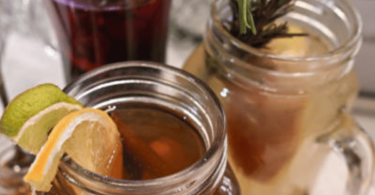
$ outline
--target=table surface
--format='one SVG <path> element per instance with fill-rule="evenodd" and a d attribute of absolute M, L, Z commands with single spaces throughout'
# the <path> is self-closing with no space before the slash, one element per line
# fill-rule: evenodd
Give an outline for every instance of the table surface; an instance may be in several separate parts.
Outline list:
<path fill-rule="evenodd" d="M 14 32 L 8 38 L 3 60 L 3 68 L 5 83 L 10 98 L 13 98 L 17 94 L 31 87 L 39 84 L 48 82 L 56 84 L 60 87 L 64 87 L 64 83 L 61 64 L 59 54 L 49 47 L 44 45 L 37 41 L 23 36 Z M 355 111 L 356 113 L 356 117 L 360 124 L 375 138 L 375 100 L 360 98 L 357 102 Z M 169 41 L 167 63 L 172 64 L 178 67 L 181 67 L 183 62 L 195 47 L 196 45 L 186 42 L 178 42 L 171 40 L 173 41 Z M 327 166 L 324 168 L 330 171 L 323 175 L 322 186 L 329 184 L 330 185 L 341 185 L 335 183 L 335 178 L 347 175 L 346 167 L 341 168 L 337 168 L 337 164 L 328 161 Z M 370 191 L 370 195 L 375 195 L 375 188 Z M 327 195 L 338 194 L 338 192 L 327 194 Z M 325 195 L 320 193 L 317 195 Z"/>

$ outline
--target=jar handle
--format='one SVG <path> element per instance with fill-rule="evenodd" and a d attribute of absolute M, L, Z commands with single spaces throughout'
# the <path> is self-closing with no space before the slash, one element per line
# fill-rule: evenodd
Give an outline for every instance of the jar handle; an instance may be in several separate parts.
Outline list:
<path fill-rule="evenodd" d="M 346 187 L 346 192 L 351 195 L 366 195 L 369 189 L 372 184 L 372 180 L 374 172 L 374 161 L 375 163 L 374 154 L 374 146 L 370 138 L 360 126 L 356 122 L 354 118 L 348 114 L 342 114 L 341 119 L 341 124 L 337 127 L 328 135 L 319 138 L 318 142 L 327 144 L 336 152 L 343 156 L 347 164 L 349 173 L 350 179 Z"/>

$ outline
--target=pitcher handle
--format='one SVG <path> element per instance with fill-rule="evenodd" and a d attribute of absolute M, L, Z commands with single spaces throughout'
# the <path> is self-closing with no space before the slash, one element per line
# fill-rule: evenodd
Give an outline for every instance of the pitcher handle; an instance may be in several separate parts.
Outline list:
<path fill-rule="evenodd" d="M 347 184 L 346 188 L 346 192 L 351 195 L 367 195 L 369 189 L 372 184 L 372 182 L 374 171 L 374 161 L 375 163 L 374 154 L 374 146 L 372 141 L 363 129 L 358 125 L 353 117 L 344 113 L 341 117 L 340 124 L 336 127 L 334 131 L 328 135 L 322 137 L 317 141 L 327 144 L 336 152 L 344 158 L 348 167 L 350 179 Z"/>

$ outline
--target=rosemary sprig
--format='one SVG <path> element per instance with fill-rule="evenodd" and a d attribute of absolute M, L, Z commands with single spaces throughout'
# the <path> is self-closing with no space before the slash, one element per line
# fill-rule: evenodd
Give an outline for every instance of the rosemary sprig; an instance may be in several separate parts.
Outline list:
<path fill-rule="evenodd" d="M 305 36 L 308 34 L 302 33 L 288 33 L 288 23 L 286 22 L 277 24 L 275 20 L 287 14 L 294 7 L 295 0 L 231 0 L 231 6 L 234 14 L 233 21 L 229 22 L 229 29 L 228 29 L 231 33 L 242 41 L 254 47 L 263 47 L 273 39 L 278 38 L 282 38 L 298 36 Z"/>
<path fill-rule="evenodd" d="M 237 2 L 239 14 L 240 22 L 240 33 L 242 34 L 246 34 L 248 28 L 251 30 L 254 35 L 258 33 L 257 32 L 254 21 L 251 11 L 252 3 L 252 1 L 246 0 L 234 0 Z"/>

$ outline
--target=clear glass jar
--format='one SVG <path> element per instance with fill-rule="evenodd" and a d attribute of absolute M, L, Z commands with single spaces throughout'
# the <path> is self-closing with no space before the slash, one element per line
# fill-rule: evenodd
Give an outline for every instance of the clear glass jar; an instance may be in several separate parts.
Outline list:
<path fill-rule="evenodd" d="M 218 99 L 203 83 L 185 72 L 177 69 L 156 63 L 136 62 L 127 62 L 104 66 L 86 74 L 66 87 L 64 91 L 71 96 L 82 102 L 85 106 L 106 109 L 120 104 L 139 105 L 145 105 L 151 108 L 157 108 L 173 114 L 193 125 L 201 137 L 206 149 L 206 154 L 196 163 L 184 170 L 175 174 L 157 179 L 136 181 L 111 179 L 88 171 L 70 160 L 62 160 L 52 191 L 46 194 L 70 195 L 81 194 L 109 194 L 114 195 L 125 194 L 129 195 L 164 194 L 215 194 L 219 195 L 230 194 L 239 194 L 235 179 L 227 166 L 225 116 Z"/>
<path fill-rule="evenodd" d="M 302 28 L 309 34 L 307 38 L 313 40 L 300 51 L 309 51 L 302 55 L 291 54 L 281 48 L 275 53 L 265 49 L 253 48 L 234 37 L 225 29 L 222 22 L 231 19 L 232 12 L 228 0 L 214 0 L 204 42 L 196 50 L 185 63 L 184 69 L 196 75 L 209 85 L 219 97 L 226 112 L 227 121 L 229 162 L 239 182 L 242 194 L 251 195 L 269 195 L 280 194 L 284 195 L 327 194 L 342 195 L 340 194 L 365 195 L 371 183 L 374 167 L 374 152 L 372 143 L 365 133 L 359 128 L 351 115 L 352 102 L 356 98 L 358 87 L 356 75 L 353 69 L 355 56 L 361 44 L 361 34 L 362 24 L 358 14 L 348 2 L 341 0 L 322 1 L 318 0 L 298 0 L 292 11 L 280 20 L 288 21 L 291 26 Z M 287 42 L 286 47 L 299 47 L 300 42 Z"/>

